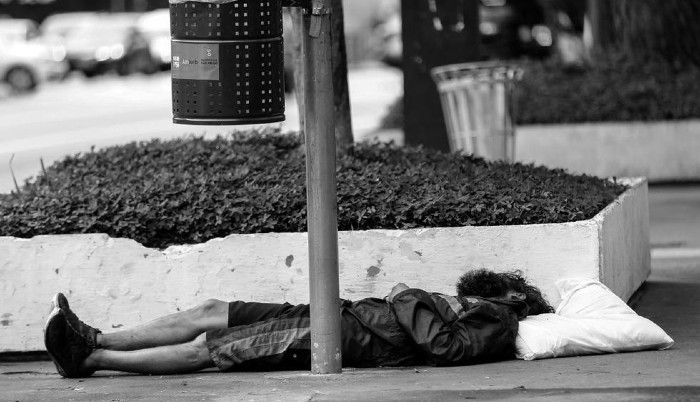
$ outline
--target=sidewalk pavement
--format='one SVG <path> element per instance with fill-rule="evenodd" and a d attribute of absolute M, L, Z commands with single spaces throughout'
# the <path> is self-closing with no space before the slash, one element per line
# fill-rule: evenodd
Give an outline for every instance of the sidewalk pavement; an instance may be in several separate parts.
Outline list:
<path fill-rule="evenodd" d="M 693 246 L 700 243 L 694 225 L 700 216 L 700 185 L 650 187 L 651 238 L 654 246 L 651 276 L 630 302 L 636 311 L 661 326 L 675 341 L 675 346 L 669 350 L 526 361 L 516 360 L 471 366 L 446 368 L 416 367 L 393 369 L 345 369 L 341 375 L 312 375 L 308 372 L 220 373 L 210 370 L 188 375 L 166 376 L 145 376 L 103 371 L 88 379 L 61 379 L 50 361 L 20 362 L 0 362 L 0 401 L 67 400 L 86 401 L 158 400 L 167 401 L 411 401 L 463 400 L 626 401 L 700 401 L 700 252 Z M 680 209 L 687 215 L 674 213 Z"/>

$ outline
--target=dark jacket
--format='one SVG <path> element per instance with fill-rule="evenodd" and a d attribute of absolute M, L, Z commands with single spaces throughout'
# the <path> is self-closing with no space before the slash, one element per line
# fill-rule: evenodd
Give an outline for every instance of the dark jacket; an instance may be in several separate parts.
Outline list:
<path fill-rule="evenodd" d="M 514 357 L 515 343 L 519 318 L 524 318 L 527 312 L 527 305 L 521 301 L 510 301 L 474 297 L 459 299 L 454 297 L 412 288 L 398 294 L 391 303 L 383 299 L 371 298 L 353 302 L 345 301 L 342 308 L 343 366 L 364 367 L 419 365 L 426 364 L 439 366 L 454 365 L 465 365 Z"/>

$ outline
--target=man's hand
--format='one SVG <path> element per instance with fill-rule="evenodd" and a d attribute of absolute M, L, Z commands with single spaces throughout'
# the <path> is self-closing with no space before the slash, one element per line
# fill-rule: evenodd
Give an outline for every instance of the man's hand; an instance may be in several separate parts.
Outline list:
<path fill-rule="evenodd" d="M 402 283 L 399 283 L 394 286 L 390 292 L 385 298 L 389 303 L 392 303 L 394 298 L 400 293 L 405 290 L 409 289 L 409 288 L 406 284 Z"/>

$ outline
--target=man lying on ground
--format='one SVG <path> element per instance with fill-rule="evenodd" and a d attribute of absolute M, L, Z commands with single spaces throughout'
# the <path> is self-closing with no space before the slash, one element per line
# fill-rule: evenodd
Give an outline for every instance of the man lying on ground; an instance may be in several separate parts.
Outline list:
<path fill-rule="evenodd" d="M 167 374 L 188 373 L 216 366 L 221 371 L 309 370 L 311 366 L 310 345 L 310 305 L 252 303 L 239 301 L 227 302 L 211 299 L 194 308 L 164 317 L 128 330 L 105 333 L 82 322 L 71 309 L 65 296 L 59 292 L 53 299 L 53 309 L 45 328 L 45 346 L 61 376 L 71 378 L 91 376 L 98 369 L 150 374 Z M 482 269 L 466 272 L 456 285 L 458 297 L 432 293 L 398 283 L 384 299 L 370 298 L 354 301 L 340 300 L 343 367 L 411 366 L 416 365 L 464 365 L 513 358 L 519 318 L 553 311 L 538 289 L 527 282 L 519 272 L 496 273 Z"/>

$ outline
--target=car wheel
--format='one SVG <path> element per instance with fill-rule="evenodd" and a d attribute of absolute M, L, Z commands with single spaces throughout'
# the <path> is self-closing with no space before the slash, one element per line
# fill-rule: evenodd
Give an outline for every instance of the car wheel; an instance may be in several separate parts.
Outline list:
<path fill-rule="evenodd" d="M 139 71 L 140 66 L 141 62 L 138 55 L 132 55 L 121 60 L 117 66 L 116 70 L 118 75 L 123 76 L 127 76 L 135 73 Z"/>
<path fill-rule="evenodd" d="M 151 56 L 150 55 L 146 55 L 145 57 L 144 66 L 142 69 L 142 73 L 149 75 L 157 73 L 159 70 L 159 65 L 158 65 L 156 60 Z"/>
<path fill-rule="evenodd" d="M 150 55 L 143 53 L 138 53 L 127 58 L 123 59 L 117 68 L 117 73 L 122 76 L 130 75 L 138 72 L 146 74 L 153 74 L 157 72 L 157 67 Z"/>
<path fill-rule="evenodd" d="M 5 80 L 9 85 L 14 92 L 29 92 L 33 90 L 37 87 L 37 80 L 32 71 L 24 67 L 15 67 L 9 71 L 6 75 Z"/>
<path fill-rule="evenodd" d="M 126 76 L 130 75 L 133 71 L 133 70 L 131 66 L 131 62 L 127 60 L 123 60 L 116 66 L 116 71 L 119 76 Z"/>
<path fill-rule="evenodd" d="M 293 92 L 294 90 L 294 76 L 293 71 L 286 69 L 284 69 L 284 92 L 289 94 Z"/>

